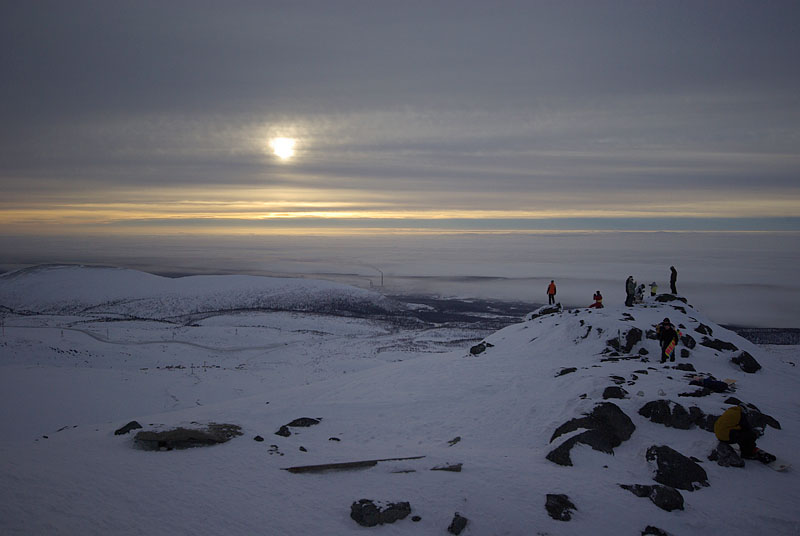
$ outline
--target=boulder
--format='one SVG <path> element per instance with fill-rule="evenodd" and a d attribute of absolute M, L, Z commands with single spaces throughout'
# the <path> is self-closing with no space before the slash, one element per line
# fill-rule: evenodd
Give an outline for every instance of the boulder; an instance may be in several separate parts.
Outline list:
<path fill-rule="evenodd" d="M 706 335 L 713 336 L 713 332 L 712 328 L 702 323 L 700 323 L 698 327 L 693 330 L 703 335 Z"/>
<path fill-rule="evenodd" d="M 473 355 L 478 355 L 482 353 L 487 349 L 495 346 L 483 340 L 482 342 L 470 348 L 470 353 Z"/>
<path fill-rule="evenodd" d="M 287 437 L 291 436 L 291 432 L 288 427 L 309 427 L 320 423 L 322 421 L 319 419 L 310 418 L 306 417 L 302 417 L 294 420 L 287 424 L 280 427 L 278 431 L 274 433 L 280 436 Z"/>
<path fill-rule="evenodd" d="M 150 431 L 138 432 L 134 438 L 134 443 L 144 450 L 163 450 L 184 449 L 196 447 L 214 445 L 224 443 L 235 437 L 242 435 L 241 429 L 238 425 L 210 423 L 205 429 L 190 429 L 181 427 L 160 432 Z"/>
<path fill-rule="evenodd" d="M 690 349 L 694 349 L 696 346 L 696 341 L 692 336 L 688 334 L 685 334 L 680 337 L 680 341 L 686 348 Z"/>
<path fill-rule="evenodd" d="M 654 526 L 648 525 L 641 533 L 642 536 L 669 536 L 669 533 L 659 528 Z"/>
<path fill-rule="evenodd" d="M 527 315 L 526 322 L 546 315 L 558 313 L 562 312 L 563 309 L 560 303 L 558 303 L 553 305 L 543 306 L 532 312 Z"/>
<path fill-rule="evenodd" d="M 708 456 L 709 461 L 716 461 L 718 465 L 725 467 L 744 467 L 745 463 L 743 459 L 739 455 L 732 447 L 732 446 L 726 443 L 719 442 L 715 448 Z"/>
<path fill-rule="evenodd" d="M 664 303 L 668 303 L 676 300 L 682 302 L 686 305 L 687 301 L 685 298 L 671 294 L 661 294 L 655 297 L 656 302 Z"/>
<path fill-rule="evenodd" d="M 757 362 L 753 356 L 746 351 L 743 351 L 730 359 L 735 364 L 739 366 L 741 370 L 747 373 L 754 373 L 761 369 L 761 365 Z"/>
<path fill-rule="evenodd" d="M 694 461 L 666 445 L 657 446 L 653 445 L 646 451 L 646 459 L 651 462 L 655 461 L 657 467 L 654 480 L 663 485 L 688 491 L 693 491 L 704 486 L 709 486 L 708 477 L 704 469 Z"/>
<path fill-rule="evenodd" d="M 683 358 L 689 358 L 691 354 L 689 350 L 685 348 L 682 348 L 680 352 L 680 356 Z"/>
<path fill-rule="evenodd" d="M 448 532 L 457 536 L 467 527 L 468 519 L 462 516 L 457 512 L 456 512 L 451 523 L 448 527 Z"/>
<path fill-rule="evenodd" d="M 136 421 L 131 421 L 115 431 L 115 435 L 123 435 L 128 433 L 133 430 L 137 429 L 141 429 L 143 427 Z"/>
<path fill-rule="evenodd" d="M 639 414 L 655 423 L 662 424 L 668 427 L 687 430 L 692 427 L 693 421 L 686 409 L 680 404 L 667 400 L 662 399 L 646 403 L 638 412 Z"/>
<path fill-rule="evenodd" d="M 726 341 L 722 341 L 718 339 L 710 339 L 704 336 L 700 344 L 709 348 L 719 351 L 736 351 L 739 349 L 734 344 Z"/>
<path fill-rule="evenodd" d="M 622 488 L 630 491 L 638 497 L 647 497 L 657 506 L 665 511 L 684 510 L 684 500 L 682 495 L 674 488 L 662 485 L 627 485 L 619 484 Z"/>
<path fill-rule="evenodd" d="M 619 352 L 626 354 L 630 353 L 635 345 L 639 343 L 642 339 L 643 333 L 638 327 L 632 327 L 625 332 L 621 337 L 615 337 L 607 342 L 608 346 Z"/>
<path fill-rule="evenodd" d="M 380 524 L 391 523 L 403 519 L 409 515 L 411 511 L 410 503 L 406 502 L 390 503 L 382 508 L 378 506 L 371 500 L 366 499 L 362 499 L 352 503 L 350 517 L 360 525 L 367 527 L 372 527 Z"/>
<path fill-rule="evenodd" d="M 563 521 L 569 521 L 571 518 L 572 510 L 577 510 L 576 506 L 571 502 L 567 495 L 563 494 L 547 494 L 545 507 L 548 513 L 553 519 Z"/>
<path fill-rule="evenodd" d="M 615 398 L 616 399 L 623 399 L 627 398 L 628 392 L 624 389 L 620 387 L 616 386 L 611 386 L 604 389 L 602 396 L 603 399 Z"/>
<path fill-rule="evenodd" d="M 578 443 L 585 444 L 596 450 L 613 455 L 613 448 L 630 438 L 636 427 L 629 417 L 617 406 L 610 402 L 604 402 L 595 406 L 591 412 L 583 417 L 570 420 L 559 427 L 552 436 L 550 442 L 562 435 L 583 428 L 587 430 L 570 438 L 548 454 L 545 458 L 560 465 L 571 466 L 570 450 Z"/>
<path fill-rule="evenodd" d="M 571 373 L 576 372 L 578 368 L 574 367 L 565 367 L 567 368 L 562 368 L 556 375 L 556 377 L 565 375 Z"/>

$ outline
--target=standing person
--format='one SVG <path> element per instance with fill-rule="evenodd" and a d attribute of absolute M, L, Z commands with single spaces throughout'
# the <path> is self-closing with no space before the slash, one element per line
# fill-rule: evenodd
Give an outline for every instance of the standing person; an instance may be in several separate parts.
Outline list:
<path fill-rule="evenodd" d="M 548 302 L 549 305 L 555 304 L 556 286 L 553 279 L 551 281 L 547 288 Z"/>
<path fill-rule="evenodd" d="M 661 346 L 661 363 L 665 363 L 668 359 L 673 362 L 675 361 L 675 348 L 678 342 L 679 337 L 681 334 L 671 322 L 669 318 L 665 318 L 656 328 L 656 333 Z"/>
<path fill-rule="evenodd" d="M 636 283 L 632 276 L 629 276 L 626 281 L 625 286 L 626 293 L 626 297 L 625 306 L 632 307 L 636 288 Z"/>
<path fill-rule="evenodd" d="M 674 266 L 671 266 L 670 269 L 671 273 L 670 280 L 670 286 L 671 292 L 673 295 L 677 295 L 676 285 L 677 275 L 677 271 Z"/>
<path fill-rule="evenodd" d="M 656 296 L 658 287 L 656 282 L 652 282 L 650 285 L 651 298 Z"/>

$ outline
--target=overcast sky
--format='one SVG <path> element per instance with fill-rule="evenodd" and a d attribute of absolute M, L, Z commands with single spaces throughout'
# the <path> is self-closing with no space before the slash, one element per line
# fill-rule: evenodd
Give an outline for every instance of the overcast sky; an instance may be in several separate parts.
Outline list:
<path fill-rule="evenodd" d="M 6 232 L 66 232 L 101 228 L 118 231 L 180 227 L 207 231 L 285 227 L 289 217 L 304 215 L 303 225 L 326 225 L 335 216 L 339 226 L 427 226 L 429 218 L 446 218 L 440 225 L 531 228 L 530 218 L 568 217 L 566 228 L 611 227 L 626 219 L 645 228 L 675 228 L 674 216 L 704 227 L 703 218 L 718 217 L 716 226 L 800 229 L 800 5 L 795 1 L 405 1 L 62 1 L 4 0 L 0 5 L 0 220 Z M 294 156 L 284 160 L 273 154 L 269 140 L 279 137 L 296 139 Z"/>

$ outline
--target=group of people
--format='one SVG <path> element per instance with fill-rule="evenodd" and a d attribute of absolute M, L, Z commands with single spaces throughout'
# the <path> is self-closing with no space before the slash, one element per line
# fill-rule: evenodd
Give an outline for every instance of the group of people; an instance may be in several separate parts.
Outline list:
<path fill-rule="evenodd" d="M 630 307 L 637 303 L 642 303 L 644 300 L 645 284 L 638 285 L 633 276 L 629 276 L 625 282 L 626 298 L 625 305 Z M 548 299 L 548 304 L 552 305 L 556 303 L 557 288 L 554 280 L 551 280 L 547 287 L 546 292 Z M 677 271 L 674 266 L 670 266 L 670 289 L 672 294 L 677 294 L 676 284 L 677 278 Z M 599 289 L 593 296 L 594 303 L 589 306 L 591 308 L 603 308 L 603 297 Z M 656 297 L 658 290 L 658 286 L 655 281 L 650 284 L 650 293 L 651 297 Z"/>

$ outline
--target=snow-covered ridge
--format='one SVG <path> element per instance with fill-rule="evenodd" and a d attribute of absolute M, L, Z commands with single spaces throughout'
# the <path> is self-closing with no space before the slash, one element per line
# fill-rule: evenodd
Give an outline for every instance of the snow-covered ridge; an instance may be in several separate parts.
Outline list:
<path fill-rule="evenodd" d="M 190 276 L 173 279 L 137 271 L 112 267 L 61 265 L 48 265 L 29 268 L 0 275 L 0 305 L 15 311 L 54 314 L 98 314 L 147 319 L 170 319 L 211 312 L 246 310 L 273 310 L 319 312 L 343 315 L 350 314 L 383 314 L 403 310 L 400 304 L 376 292 L 327 281 L 240 275 L 210 276 Z"/>

